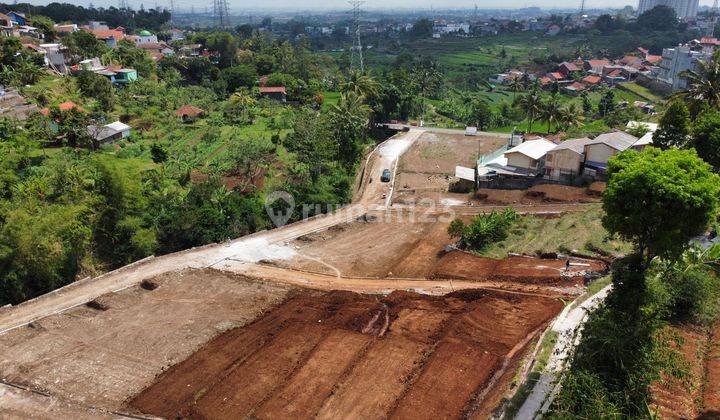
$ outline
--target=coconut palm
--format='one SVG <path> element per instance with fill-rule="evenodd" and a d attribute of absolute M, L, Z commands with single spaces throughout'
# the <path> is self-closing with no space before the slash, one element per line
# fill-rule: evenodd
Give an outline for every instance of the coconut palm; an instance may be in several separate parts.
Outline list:
<path fill-rule="evenodd" d="M 514 77 L 510 82 L 509 86 L 511 91 L 513 92 L 513 102 L 515 101 L 517 92 L 522 91 L 525 89 L 525 83 L 523 79 L 523 77 Z"/>
<path fill-rule="evenodd" d="M 531 132 L 533 124 L 540 114 L 542 109 L 542 102 L 540 94 L 537 89 L 534 89 L 518 99 L 517 104 L 522 110 L 529 122 L 528 131 Z"/>
<path fill-rule="evenodd" d="M 547 131 L 548 135 L 551 131 L 553 126 L 558 124 L 561 116 L 560 111 L 560 106 L 559 99 L 557 94 L 552 94 L 546 101 L 542 102 L 541 107 L 540 114 L 540 118 L 547 123 L 548 127 Z"/>
<path fill-rule="evenodd" d="M 696 115 L 706 106 L 717 109 L 720 105 L 720 51 L 717 51 L 713 56 L 712 60 L 706 62 L 701 60 L 697 62 L 697 69 L 683 72 L 683 76 L 687 82 L 687 90 L 676 93 L 675 97 L 685 100 L 691 110 L 691 114 Z"/>
<path fill-rule="evenodd" d="M 561 108 L 559 114 L 559 123 L 563 130 L 567 131 L 572 128 L 578 128 L 583 125 L 584 117 L 577 103 L 573 102 Z"/>
<path fill-rule="evenodd" d="M 340 91 L 346 94 L 352 92 L 366 101 L 368 101 L 379 96 L 380 89 L 380 85 L 376 80 L 366 73 L 362 73 L 353 69 L 344 81 L 340 85 Z"/>

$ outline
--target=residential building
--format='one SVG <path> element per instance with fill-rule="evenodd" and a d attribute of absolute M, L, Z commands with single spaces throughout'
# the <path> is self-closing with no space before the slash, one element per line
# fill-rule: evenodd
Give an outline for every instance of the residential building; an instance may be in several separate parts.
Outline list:
<path fill-rule="evenodd" d="M 592 59 L 586 61 L 584 67 L 586 71 L 597 74 L 603 74 L 603 68 L 611 64 L 609 60 L 603 59 Z"/>
<path fill-rule="evenodd" d="M 8 16 L 4 14 L 0 13 L 0 30 L 2 34 L 3 35 L 7 36 L 11 36 L 13 32 L 13 29 L 14 25 L 12 19 Z"/>
<path fill-rule="evenodd" d="M 601 134 L 584 145 L 585 163 L 585 173 L 592 176 L 598 174 L 604 174 L 606 170 L 608 160 L 617 154 L 629 148 L 639 139 L 625 132 L 616 132 Z"/>
<path fill-rule="evenodd" d="M 87 31 L 91 33 L 98 39 L 104 41 L 109 48 L 115 48 L 120 41 L 126 38 L 123 28 L 109 29 L 93 29 L 91 28 Z"/>
<path fill-rule="evenodd" d="M 506 161 L 506 166 L 515 172 L 527 175 L 536 175 L 542 171 L 542 159 L 548 151 L 552 150 L 556 145 L 552 142 L 542 138 L 526 141 L 512 148 L 504 153 Z"/>
<path fill-rule="evenodd" d="M 578 82 L 573 82 L 569 84 L 562 87 L 563 91 L 564 91 L 569 94 L 574 96 L 587 89 L 587 87 L 585 84 Z"/>
<path fill-rule="evenodd" d="M 28 24 L 27 19 L 24 13 L 22 13 L 14 11 L 11 11 L 7 13 L 7 15 L 16 26 L 24 26 Z"/>
<path fill-rule="evenodd" d="M 175 114 L 181 122 L 190 122 L 195 121 L 199 117 L 203 115 L 205 111 L 201 108 L 190 105 L 184 105 L 174 112 Z"/>
<path fill-rule="evenodd" d="M 595 75 L 588 75 L 581 79 L 581 82 L 587 86 L 592 87 L 598 86 L 601 84 L 602 80 L 603 79 L 599 76 Z"/>
<path fill-rule="evenodd" d="M 683 19 L 697 16 L 699 0 L 639 0 L 639 4 L 637 10 L 637 14 L 639 15 L 658 6 L 667 6 L 674 9 L 678 18 Z"/>
<path fill-rule="evenodd" d="M 544 165 L 545 176 L 550 179 L 561 180 L 561 179 L 571 181 L 581 173 L 585 154 L 585 146 L 593 141 L 588 138 L 578 138 L 576 139 L 569 139 L 562 142 L 546 153 Z"/>
<path fill-rule="evenodd" d="M 692 50 L 689 45 L 681 45 L 674 48 L 665 48 L 662 53 L 662 57 L 656 77 L 657 80 L 665 84 L 673 91 L 685 89 L 687 85 L 686 80 L 682 77 L 682 73 L 689 70 L 695 70 L 699 60 L 707 60 L 711 57 L 705 52 Z"/>
<path fill-rule="evenodd" d="M 261 96 L 283 102 L 285 102 L 287 94 L 284 86 L 272 87 L 263 86 L 259 88 L 259 92 Z"/>
<path fill-rule="evenodd" d="M 653 144 L 653 139 L 654 133 L 653 131 L 649 131 L 637 140 L 631 147 L 632 149 L 640 151 L 644 149 L 645 147 L 650 146 Z"/>
<path fill-rule="evenodd" d="M 77 32 L 79 29 L 77 24 L 55 24 L 54 27 L 55 32 L 61 37 L 74 32 Z"/>
<path fill-rule="evenodd" d="M 564 75 L 566 77 L 570 77 L 573 73 L 577 73 L 581 72 L 581 68 L 578 67 L 575 63 L 569 62 L 561 62 L 558 67 L 558 71 Z"/>
<path fill-rule="evenodd" d="M 118 121 L 101 126 L 91 125 L 87 127 L 89 134 L 97 141 L 103 143 L 121 139 L 129 137 L 131 133 L 131 127 L 119 121 Z"/>

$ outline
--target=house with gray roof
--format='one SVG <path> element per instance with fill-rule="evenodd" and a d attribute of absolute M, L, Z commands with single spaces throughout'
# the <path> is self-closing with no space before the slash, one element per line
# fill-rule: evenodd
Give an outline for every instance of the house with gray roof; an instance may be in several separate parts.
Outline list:
<path fill-rule="evenodd" d="M 556 146 L 545 155 L 545 162 L 544 169 L 546 178 L 558 180 L 565 178 L 570 180 L 578 176 L 581 172 L 585 157 L 585 146 L 593 141 L 586 137 L 584 138 L 569 139 L 562 142 Z"/>
<path fill-rule="evenodd" d="M 638 138 L 622 131 L 618 131 L 599 135 L 586 144 L 584 146 L 586 173 L 592 176 L 596 173 L 600 174 L 604 174 L 606 170 L 608 160 L 617 154 L 629 148 L 637 142 Z"/>

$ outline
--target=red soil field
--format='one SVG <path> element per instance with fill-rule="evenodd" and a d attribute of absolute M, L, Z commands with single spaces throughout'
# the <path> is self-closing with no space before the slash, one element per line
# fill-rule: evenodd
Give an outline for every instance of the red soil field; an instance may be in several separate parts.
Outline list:
<path fill-rule="evenodd" d="M 703 401 L 702 412 L 699 418 L 710 419 L 716 419 L 720 418 L 720 321 L 715 326 L 710 338 L 705 370 L 705 382 L 703 392 Z"/>
<path fill-rule="evenodd" d="M 489 413 L 497 406 L 517 365 L 517 354 L 564 307 L 558 299 L 480 290 L 455 292 L 438 298 L 399 290 L 386 296 L 364 295 L 341 291 L 323 292 L 302 290 L 253 323 L 221 334 L 188 358 L 161 374 L 152 385 L 128 401 L 128 409 L 136 412 L 167 417 L 210 418 L 256 417 L 261 418 L 388 418 L 442 418 Z"/>
<path fill-rule="evenodd" d="M 477 191 L 476 196 L 481 202 L 493 204 L 531 204 L 541 202 L 563 202 L 584 203 L 595 202 L 599 201 L 601 192 L 604 188 L 604 183 L 594 183 L 588 188 L 584 188 L 552 184 L 545 184 L 537 185 L 525 190 L 488 189 L 484 188 Z"/>
<path fill-rule="evenodd" d="M 584 265 L 572 265 L 566 271 L 566 260 L 556 259 L 543 259 L 526 256 L 511 256 L 505 259 L 497 259 L 482 257 L 464 251 L 451 251 L 443 256 L 434 268 L 431 278 L 446 278 L 472 280 L 492 280 L 539 284 L 547 284 L 568 286 L 583 284 L 583 273 L 588 271 L 599 272 L 607 271 L 607 266 L 603 261 L 589 259 L 571 258 L 571 264 L 579 263 Z"/>

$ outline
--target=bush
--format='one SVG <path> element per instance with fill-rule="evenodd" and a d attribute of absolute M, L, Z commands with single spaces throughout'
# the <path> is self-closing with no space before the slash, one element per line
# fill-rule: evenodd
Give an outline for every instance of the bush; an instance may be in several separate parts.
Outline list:
<path fill-rule="evenodd" d="M 510 228 L 517 219 L 517 214 L 512 208 L 508 208 L 501 212 L 494 211 L 489 214 L 477 215 L 467 226 L 459 219 L 454 220 L 447 229 L 451 237 L 460 238 L 459 247 L 476 251 L 480 251 L 493 242 L 497 242 L 506 239 Z"/>

